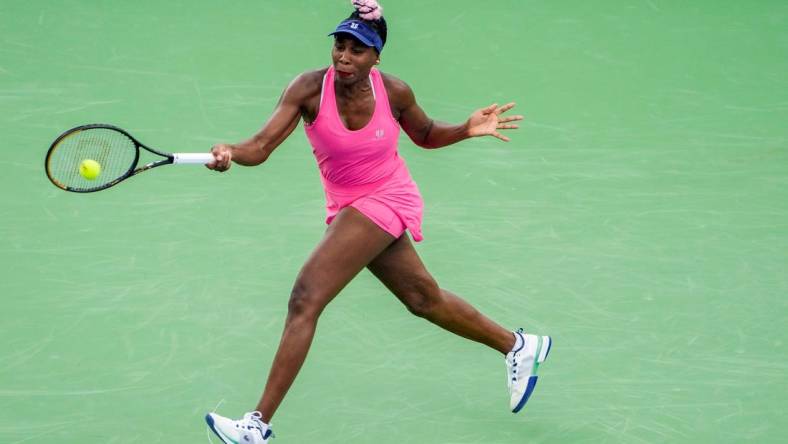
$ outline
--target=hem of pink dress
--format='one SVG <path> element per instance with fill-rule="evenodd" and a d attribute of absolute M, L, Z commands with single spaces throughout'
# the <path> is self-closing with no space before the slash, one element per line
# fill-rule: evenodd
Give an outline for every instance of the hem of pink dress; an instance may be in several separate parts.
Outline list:
<path fill-rule="evenodd" d="M 364 211 L 364 209 L 351 203 L 349 206 L 360 212 L 377 226 L 391 235 L 396 239 L 403 235 L 406 231 L 410 232 L 412 239 L 416 242 L 421 242 L 424 238 L 420 228 L 410 226 L 393 210 L 392 210 L 404 228 L 401 231 L 399 230 L 394 231 L 378 220 L 373 216 Z M 329 225 L 340 211 L 347 207 L 342 207 L 334 214 L 326 217 L 325 221 L 326 225 Z"/>

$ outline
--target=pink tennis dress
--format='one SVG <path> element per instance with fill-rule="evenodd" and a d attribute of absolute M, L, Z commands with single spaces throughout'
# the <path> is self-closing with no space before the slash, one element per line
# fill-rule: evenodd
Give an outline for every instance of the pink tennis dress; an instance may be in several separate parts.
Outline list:
<path fill-rule="evenodd" d="M 408 229 L 416 242 L 423 240 L 421 229 L 423 209 L 423 201 L 419 191 L 397 149 L 400 126 L 392 115 L 386 90 L 380 72 L 374 68 L 370 72 L 371 85 L 375 99 L 375 108 L 372 118 L 365 127 L 355 131 L 347 129 L 339 116 L 334 89 L 334 69 L 331 65 L 324 77 L 318 114 L 312 123 L 305 125 L 305 132 L 312 146 L 320 171 L 326 197 L 327 225 L 331 222 L 339 211 L 348 206 L 355 208 L 392 236 L 398 238 Z"/>

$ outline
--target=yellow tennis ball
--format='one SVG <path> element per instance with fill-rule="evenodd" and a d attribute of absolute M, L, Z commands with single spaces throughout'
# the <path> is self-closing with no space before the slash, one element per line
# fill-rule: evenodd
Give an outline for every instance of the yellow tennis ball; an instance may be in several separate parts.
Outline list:
<path fill-rule="evenodd" d="M 90 159 L 85 159 L 80 163 L 79 167 L 79 171 L 80 175 L 89 180 L 94 180 L 98 177 L 101 172 L 101 167 L 99 163 L 94 160 Z"/>

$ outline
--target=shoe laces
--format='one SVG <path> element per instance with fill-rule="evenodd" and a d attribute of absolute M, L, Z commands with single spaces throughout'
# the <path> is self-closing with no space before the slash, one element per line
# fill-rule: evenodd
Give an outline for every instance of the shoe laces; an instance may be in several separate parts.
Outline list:
<path fill-rule="evenodd" d="M 507 382 L 510 388 L 512 384 L 517 382 L 518 376 L 518 359 L 525 346 L 524 339 L 520 336 L 523 341 L 522 346 L 518 350 L 510 352 L 506 357 L 507 373 Z M 524 329 L 520 328 L 515 332 L 519 335 L 522 335 Z"/>
<path fill-rule="evenodd" d="M 270 425 L 266 424 L 262 421 L 262 414 L 258 410 L 244 414 L 243 420 L 241 420 L 236 423 L 236 427 L 248 430 L 257 430 L 263 440 L 273 436 L 273 432 L 270 428 Z"/>
<path fill-rule="evenodd" d="M 519 352 L 515 353 L 510 353 L 506 360 L 507 368 L 507 373 L 509 385 L 510 385 L 516 382 L 518 378 L 517 373 L 517 356 Z"/>

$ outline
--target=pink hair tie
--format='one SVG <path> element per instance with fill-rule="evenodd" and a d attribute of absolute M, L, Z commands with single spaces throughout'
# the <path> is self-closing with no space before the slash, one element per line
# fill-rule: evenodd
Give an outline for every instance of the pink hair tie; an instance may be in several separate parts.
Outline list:
<path fill-rule="evenodd" d="M 383 13 L 383 8 L 374 0 L 350 0 L 355 9 L 360 13 L 360 17 L 365 20 L 377 20 L 381 18 Z"/>

